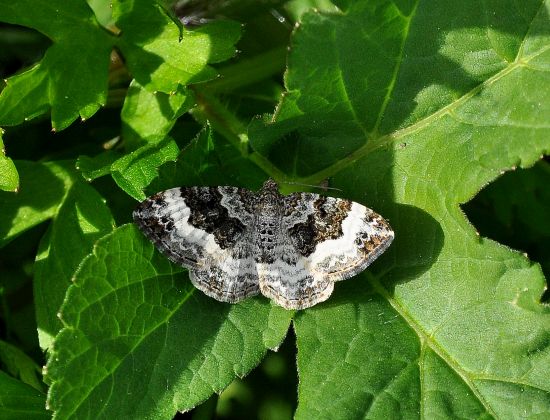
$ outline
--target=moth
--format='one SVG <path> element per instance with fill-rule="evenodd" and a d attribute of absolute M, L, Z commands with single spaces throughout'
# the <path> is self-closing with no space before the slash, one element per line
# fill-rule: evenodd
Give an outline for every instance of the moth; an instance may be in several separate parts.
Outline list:
<path fill-rule="evenodd" d="M 138 227 L 170 260 L 187 268 L 193 285 L 209 296 L 221 301 L 234 303 L 260 293 L 287 309 L 304 309 L 326 300 L 332 293 L 335 282 L 349 278 L 361 272 L 389 247 L 394 237 L 394 233 L 387 221 L 372 210 L 353 201 L 306 192 L 293 193 L 285 196 L 279 193 L 277 182 L 269 179 L 258 192 L 230 186 L 172 188 L 149 197 L 136 208 L 133 217 Z"/>

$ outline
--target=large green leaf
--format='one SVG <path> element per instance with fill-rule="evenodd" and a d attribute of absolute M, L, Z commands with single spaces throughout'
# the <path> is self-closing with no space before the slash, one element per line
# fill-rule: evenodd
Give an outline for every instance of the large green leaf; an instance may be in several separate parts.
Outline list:
<path fill-rule="evenodd" d="M 389 219 L 397 237 L 388 252 L 366 273 L 337 287 L 330 301 L 299 313 L 295 319 L 300 380 L 297 418 L 387 418 L 397 412 L 406 418 L 543 417 L 550 415 L 550 307 L 539 302 L 546 283 L 540 269 L 519 253 L 478 236 L 459 208 L 484 186 L 512 166 L 529 166 L 550 150 L 550 90 L 542 88 L 550 83 L 550 31 L 548 2 L 430 2 L 401 3 L 378 1 L 337 2 L 342 12 L 334 14 L 308 13 L 294 33 L 286 78 L 288 92 L 273 118 L 252 124 L 249 132 L 253 148 L 289 176 L 300 177 L 306 182 L 316 182 L 327 177 L 350 198 L 371 206 Z"/>
<path fill-rule="evenodd" d="M 59 0 L 49 1 L 42 0 L 34 1 L 25 0 L 14 2 L 2 0 L 0 4 L 0 21 L 31 27 L 41 32 L 54 41 L 41 62 L 32 68 L 7 80 L 7 85 L 0 95 L 0 125 L 14 125 L 35 117 L 51 109 L 52 126 L 56 131 L 65 128 L 79 116 L 83 119 L 87 119 L 106 103 L 109 60 L 110 52 L 115 46 L 121 51 L 132 74 L 142 85 L 151 91 L 174 92 L 179 86 L 192 82 L 200 82 L 214 77 L 216 73 L 208 64 L 224 60 L 235 54 L 234 44 L 239 37 L 240 29 L 237 23 L 226 21 L 214 23 L 192 31 L 179 27 L 159 5 L 153 2 L 114 1 L 112 5 L 117 29 L 109 27 L 113 32 L 109 32 L 98 23 L 90 7 L 83 1 L 67 3 Z M 105 3 L 102 7 L 112 7 Z"/>
<path fill-rule="evenodd" d="M 171 418 L 177 410 L 188 410 L 214 393 L 222 390 L 237 376 L 242 376 L 259 363 L 268 348 L 276 348 L 287 332 L 291 312 L 272 306 L 264 299 L 251 299 L 240 305 L 220 303 L 196 291 L 181 268 L 173 265 L 155 250 L 134 226 L 125 225 L 98 241 L 91 256 L 85 260 L 75 277 L 75 283 L 69 290 L 61 314 L 65 327 L 56 338 L 53 352 L 47 367 L 48 377 L 52 384 L 49 394 L 49 403 L 58 418 Z"/>

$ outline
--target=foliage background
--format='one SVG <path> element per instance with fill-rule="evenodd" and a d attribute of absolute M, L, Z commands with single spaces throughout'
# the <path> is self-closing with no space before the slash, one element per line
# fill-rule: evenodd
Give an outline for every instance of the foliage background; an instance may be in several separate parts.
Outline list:
<path fill-rule="evenodd" d="M 550 163 L 545 156 L 550 151 L 550 3 L 540 0 L 443 2 L 364 0 L 223 1 L 131 2 L 0 1 L 0 74 L 6 79 L 0 95 L 1 156 L 0 163 L 0 418 L 126 417 L 267 418 L 441 417 L 446 418 L 547 418 L 550 412 L 550 319 L 545 290 L 550 268 Z M 389 219 L 397 234 L 394 245 L 368 272 L 338 286 L 329 302 L 299 313 L 281 310 L 260 297 L 235 305 L 220 304 L 193 291 L 183 270 L 169 263 L 130 225 L 133 206 L 146 195 L 176 185 L 239 185 L 255 190 L 267 176 L 314 185 L 328 179 L 337 194 L 367 204 Z M 282 184 L 283 190 L 314 188 Z"/>

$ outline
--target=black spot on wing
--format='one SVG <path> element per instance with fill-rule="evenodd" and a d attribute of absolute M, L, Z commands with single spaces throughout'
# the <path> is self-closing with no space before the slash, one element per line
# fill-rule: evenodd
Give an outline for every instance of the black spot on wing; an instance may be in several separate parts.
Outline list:
<path fill-rule="evenodd" d="M 322 196 L 318 195 L 312 202 L 312 208 L 305 221 L 294 225 L 287 230 L 292 243 L 298 252 L 305 257 L 307 257 L 312 254 L 319 243 L 332 239 L 336 239 L 342 236 L 342 225 L 343 221 L 347 216 L 351 208 L 352 201 Z M 300 207 L 300 194 L 296 194 L 296 207 Z"/>
<path fill-rule="evenodd" d="M 190 214 L 188 222 L 194 227 L 205 231 L 213 235 L 216 243 L 222 249 L 226 249 L 232 247 L 243 233 L 247 227 L 237 218 L 231 217 L 227 208 L 222 203 L 222 195 L 218 187 L 199 187 L 183 188 L 180 188 L 180 194 L 185 203 L 190 210 Z"/>

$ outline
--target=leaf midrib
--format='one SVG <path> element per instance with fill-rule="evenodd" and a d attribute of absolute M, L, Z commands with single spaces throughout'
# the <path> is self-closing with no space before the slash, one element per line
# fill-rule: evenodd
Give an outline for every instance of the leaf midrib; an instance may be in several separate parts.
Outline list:
<path fill-rule="evenodd" d="M 428 347 L 436 353 L 463 381 L 483 406 L 487 412 L 495 418 L 499 418 L 493 410 L 492 408 L 473 383 L 474 378 L 470 378 L 469 373 L 461 368 L 458 364 L 453 361 L 451 356 L 442 348 L 438 344 L 406 310 L 399 301 L 393 298 L 381 284 L 378 278 L 372 276 L 368 276 L 368 281 L 376 292 L 390 303 L 394 309 L 406 322 L 415 332 L 419 338 L 421 343 L 421 352 L 423 352 L 425 347 Z"/>
<path fill-rule="evenodd" d="M 545 48 L 543 48 L 530 56 L 515 61 L 491 77 L 479 84 L 459 98 L 441 109 L 409 126 L 404 128 L 377 138 L 368 138 L 363 146 L 357 149 L 346 157 L 323 169 L 311 175 L 296 179 L 300 182 L 314 185 L 325 179 L 332 177 L 337 173 L 376 150 L 391 146 L 395 142 L 401 139 L 425 128 L 435 121 L 448 114 L 450 115 L 454 110 L 478 94 L 481 90 L 517 69 L 522 67 L 526 67 L 528 62 L 550 49 L 550 45 Z"/>

